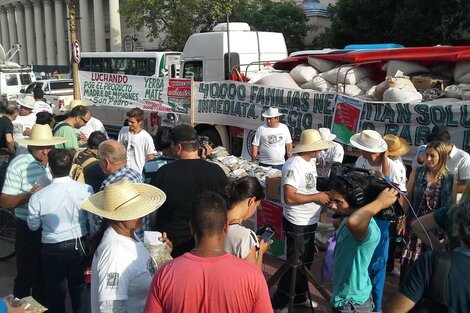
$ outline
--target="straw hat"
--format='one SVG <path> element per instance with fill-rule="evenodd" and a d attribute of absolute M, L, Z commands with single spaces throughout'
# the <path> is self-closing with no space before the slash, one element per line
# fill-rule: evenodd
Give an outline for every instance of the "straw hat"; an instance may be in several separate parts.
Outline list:
<path fill-rule="evenodd" d="M 330 141 L 323 140 L 321 136 L 319 131 L 315 129 L 308 129 L 301 132 L 300 143 L 296 145 L 292 151 L 294 154 L 302 152 L 306 152 L 322 150 L 327 149 L 335 145 Z"/>
<path fill-rule="evenodd" d="M 128 180 L 123 180 L 107 185 L 104 190 L 97 193 L 86 200 L 81 205 L 84 210 L 110 220 L 121 221 L 133 220 L 144 216 L 158 209 L 166 201 L 166 196 L 164 192 L 158 188 L 148 184 L 138 183 L 132 183 Z"/>
<path fill-rule="evenodd" d="M 388 151 L 390 156 L 399 156 L 406 155 L 410 149 L 410 145 L 405 139 L 391 134 L 386 134 L 383 138 L 386 142 L 388 146 Z"/>
<path fill-rule="evenodd" d="M 330 129 L 328 128 L 320 128 L 318 129 L 323 140 L 327 141 L 331 141 L 335 139 L 336 137 L 336 135 L 331 133 Z"/>
<path fill-rule="evenodd" d="M 278 117 L 283 115 L 283 114 L 279 112 L 278 108 L 276 108 L 270 107 L 266 112 L 262 114 L 263 117 L 268 118 Z"/>
<path fill-rule="evenodd" d="M 36 101 L 33 96 L 27 95 L 21 99 L 17 99 L 16 101 L 19 105 L 30 109 L 34 109 L 34 106 Z"/>
<path fill-rule="evenodd" d="M 29 137 L 16 139 L 17 142 L 23 144 L 30 146 L 55 146 L 53 145 L 64 143 L 68 141 L 68 138 L 64 137 L 54 137 L 51 129 L 49 125 L 34 124 L 31 130 L 31 136 Z"/>
<path fill-rule="evenodd" d="M 361 150 L 362 150 L 374 153 L 381 153 L 387 151 L 387 144 L 380 134 L 374 130 L 363 130 L 362 132 L 354 135 L 350 138 L 351 145 Z"/>
<path fill-rule="evenodd" d="M 89 100 L 81 100 L 73 99 L 75 100 L 71 100 L 68 104 L 63 107 L 62 111 L 70 111 L 77 106 L 81 105 L 84 106 L 92 106 L 93 104 L 93 102 Z"/>

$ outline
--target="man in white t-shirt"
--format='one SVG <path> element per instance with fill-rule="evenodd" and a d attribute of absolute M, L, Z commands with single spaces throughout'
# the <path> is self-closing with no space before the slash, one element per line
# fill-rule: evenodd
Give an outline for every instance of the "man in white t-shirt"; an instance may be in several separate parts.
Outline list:
<path fill-rule="evenodd" d="M 344 156 L 344 150 L 343 146 L 339 143 L 333 141 L 336 137 L 336 135 L 331 133 L 330 129 L 326 128 L 318 128 L 323 140 L 328 141 L 332 141 L 333 145 L 331 148 L 324 150 L 320 151 L 320 155 L 316 162 L 317 168 L 318 176 L 325 177 L 329 176 L 332 165 L 336 163 L 342 163 Z"/>
<path fill-rule="evenodd" d="M 26 146 L 17 143 L 17 139 L 22 138 L 26 138 L 30 136 L 32 127 L 36 122 L 36 114 L 32 113 L 35 103 L 35 99 L 31 96 L 28 95 L 21 99 L 17 99 L 16 101 L 20 106 L 19 112 L 17 118 L 13 122 L 13 138 L 15 142 L 16 150 L 16 155 L 28 153 Z"/>
<path fill-rule="evenodd" d="M 119 133 L 118 138 L 118 142 L 122 143 L 126 147 L 127 155 L 127 165 L 141 174 L 145 163 L 145 162 L 154 158 L 155 156 L 155 148 L 153 140 L 150 134 L 142 128 L 142 125 L 144 117 L 144 111 L 139 108 L 132 108 L 127 114 L 128 122 L 129 126 L 123 127 Z"/>
<path fill-rule="evenodd" d="M 284 157 L 287 151 L 287 156 L 290 157 L 292 148 L 292 138 L 289 130 L 285 124 L 280 123 L 280 118 L 283 114 L 278 111 L 278 108 L 269 108 L 262 116 L 267 119 L 266 124 L 258 127 L 252 143 L 252 161 L 255 162 L 259 155 L 259 164 L 262 166 L 270 166 L 281 170 L 284 163 L 286 162 Z"/>
<path fill-rule="evenodd" d="M 105 128 L 102 122 L 96 118 L 92 116 L 89 121 L 85 125 L 75 131 L 80 138 L 80 140 L 86 142 L 88 139 L 91 133 L 95 131 L 99 131 L 105 134 L 106 138 L 109 139 L 109 137 Z"/>
<path fill-rule="evenodd" d="M 300 142 L 291 152 L 296 155 L 288 159 L 282 169 L 281 198 L 283 209 L 283 228 L 286 234 L 287 254 L 288 259 L 295 254 L 295 247 L 294 240 L 298 241 L 297 254 L 304 265 L 309 268 L 313 261 L 315 246 L 315 232 L 321 211 L 321 205 L 326 205 L 329 201 L 329 193 L 317 191 L 316 186 L 317 174 L 315 160 L 321 150 L 327 149 L 333 146 L 332 142 L 323 140 L 318 130 L 310 129 L 302 131 Z M 272 298 L 273 308 L 278 312 L 287 312 L 287 306 L 289 302 L 290 289 L 292 270 L 290 269 L 280 279 L 277 290 Z M 317 303 L 308 301 L 308 280 L 302 271 L 297 271 L 294 305 L 300 305 L 308 307 L 316 307 Z"/>

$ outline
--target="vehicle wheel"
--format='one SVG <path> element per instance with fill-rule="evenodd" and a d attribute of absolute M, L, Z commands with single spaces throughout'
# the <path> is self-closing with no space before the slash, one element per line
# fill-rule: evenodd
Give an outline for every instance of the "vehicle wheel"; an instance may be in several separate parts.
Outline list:
<path fill-rule="evenodd" d="M 204 131 L 199 134 L 201 136 L 205 136 L 209 138 L 209 140 L 213 147 L 221 146 L 222 144 L 221 138 L 220 137 L 217 131 L 213 129 L 209 129 Z"/>
<path fill-rule="evenodd" d="M 16 218 L 13 212 L 9 210 L 4 209 L 0 209 L 0 261 L 7 260 L 15 255 L 15 248 L 16 226 Z"/>

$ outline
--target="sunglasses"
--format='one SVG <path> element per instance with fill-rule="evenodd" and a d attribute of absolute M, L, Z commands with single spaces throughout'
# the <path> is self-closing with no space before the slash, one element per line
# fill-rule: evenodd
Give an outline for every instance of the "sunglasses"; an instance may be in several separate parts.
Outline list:
<path fill-rule="evenodd" d="M 80 115 L 79 118 L 83 121 L 84 125 L 85 125 L 89 122 L 82 117 Z"/>

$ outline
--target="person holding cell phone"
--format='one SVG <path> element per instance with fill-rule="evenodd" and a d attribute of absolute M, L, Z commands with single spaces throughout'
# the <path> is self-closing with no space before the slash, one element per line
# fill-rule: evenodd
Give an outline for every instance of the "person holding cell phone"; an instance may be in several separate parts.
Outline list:
<path fill-rule="evenodd" d="M 259 182 L 255 177 L 245 176 L 228 185 L 223 194 L 227 203 L 228 211 L 227 215 L 229 224 L 227 233 L 224 242 L 224 250 L 240 258 L 253 262 L 262 270 L 263 254 L 268 250 L 272 241 L 268 237 L 260 238 L 250 229 L 241 224 L 253 215 L 264 197 L 264 192 L 263 188 Z"/>

